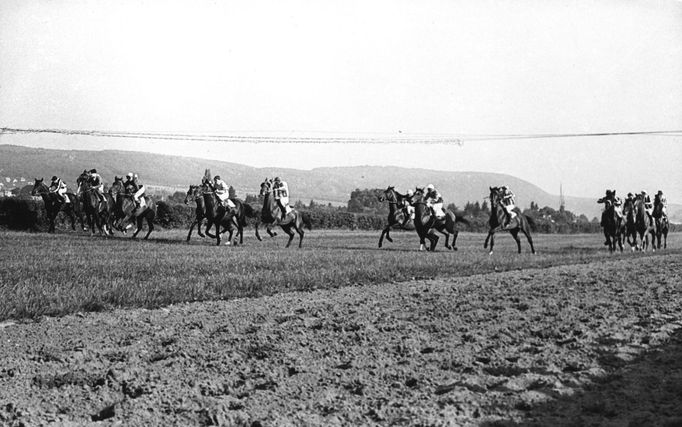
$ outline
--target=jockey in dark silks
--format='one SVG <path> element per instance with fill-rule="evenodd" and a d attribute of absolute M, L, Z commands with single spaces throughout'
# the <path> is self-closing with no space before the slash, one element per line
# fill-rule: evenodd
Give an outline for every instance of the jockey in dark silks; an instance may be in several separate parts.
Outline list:
<path fill-rule="evenodd" d="M 618 219 L 621 223 L 623 219 L 622 207 L 622 203 L 620 198 L 616 196 L 616 191 L 606 189 L 605 197 L 598 199 L 597 203 L 605 203 L 610 202 L 614 206 L 614 210 Z M 600 226 L 605 227 L 605 216 L 606 210 L 602 213 L 602 217 L 600 222 Z M 605 243 L 605 246 L 609 244 L 608 239 Z"/>
<path fill-rule="evenodd" d="M 104 188 L 102 177 L 98 174 L 96 169 L 91 169 L 88 174 L 88 181 L 91 186 L 94 190 L 101 203 L 105 201 Z"/>
<path fill-rule="evenodd" d="M 659 209 L 654 209 L 654 218 L 661 219 L 659 218 L 666 217 L 667 219 L 667 200 L 662 191 L 658 189 L 658 191 L 654 198 L 654 208 L 660 205 L 662 207 Z"/>

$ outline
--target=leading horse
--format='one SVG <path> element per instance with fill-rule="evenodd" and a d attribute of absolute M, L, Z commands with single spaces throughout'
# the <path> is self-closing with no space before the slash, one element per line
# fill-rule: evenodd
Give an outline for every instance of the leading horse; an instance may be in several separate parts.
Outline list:
<path fill-rule="evenodd" d="M 458 232 L 456 225 L 457 222 L 468 224 L 466 219 L 446 209 L 444 218 L 439 218 L 434 215 L 424 199 L 425 194 L 423 188 L 416 188 L 414 194 L 411 198 L 411 203 L 415 208 L 415 216 L 414 225 L 420 239 L 420 250 L 423 250 L 425 246 L 425 239 L 429 239 L 430 243 L 429 251 L 434 251 L 439 238 L 433 231 L 437 231 L 445 235 L 446 240 L 444 245 L 448 249 L 457 250 L 456 243 Z M 450 246 L 449 241 L 450 235 L 452 235 L 452 246 Z"/>
<path fill-rule="evenodd" d="M 273 190 L 273 181 L 270 179 L 265 179 L 260 188 L 260 194 L 263 198 L 263 206 L 261 212 L 261 222 L 267 226 L 274 225 L 279 225 L 282 229 L 290 237 L 285 247 L 289 247 L 295 235 L 294 230 L 299 236 L 299 248 L 301 248 L 304 235 L 304 226 L 310 230 L 313 228 L 308 214 L 292 209 L 286 214 L 284 218 L 281 218 L 281 210 L 274 197 Z"/>
<path fill-rule="evenodd" d="M 99 231 L 100 235 L 111 235 L 113 233 L 109 226 L 112 211 L 114 207 L 113 199 L 107 193 L 102 200 L 98 195 L 96 188 L 91 186 L 87 178 L 80 176 L 77 180 L 80 195 L 83 205 L 83 209 L 87 218 L 92 236 L 95 232 L 96 227 Z"/>
<path fill-rule="evenodd" d="M 637 241 L 637 233 L 635 215 L 634 199 L 628 198 L 623 203 L 624 230 L 623 235 L 625 240 L 630 246 L 632 251 L 639 248 Z"/>
<path fill-rule="evenodd" d="M 601 224 L 603 228 L 603 232 L 606 239 L 605 245 L 609 247 L 609 252 L 615 252 L 618 247 L 622 253 L 623 249 L 622 234 L 622 220 L 617 213 L 614 201 L 606 198 L 599 201 L 605 203 L 605 208 L 602 214 Z"/>
<path fill-rule="evenodd" d="M 502 191 L 500 187 L 489 187 L 490 191 L 489 197 L 491 204 L 491 214 L 488 222 L 489 226 L 489 231 L 484 243 L 484 248 L 487 248 L 489 241 L 490 245 L 489 255 L 493 255 L 494 238 L 494 234 L 499 231 L 509 231 L 517 245 L 518 253 L 521 253 L 521 243 L 517 233 L 522 232 L 526 237 L 531 249 L 531 253 L 536 254 L 531 234 L 531 229 L 536 227 L 533 218 L 525 215 L 519 211 L 515 211 L 516 215 L 507 226 L 503 226 L 506 216 L 505 209 L 502 203 Z"/>
<path fill-rule="evenodd" d="M 390 229 L 398 229 L 411 230 L 415 228 L 413 219 L 408 215 L 403 207 L 404 204 L 407 199 L 407 196 L 397 192 L 393 186 L 389 186 L 383 193 L 378 196 L 378 200 L 382 202 L 385 201 L 389 204 L 388 222 L 387 226 L 383 229 L 379 240 L 378 247 L 382 247 L 384 237 L 390 242 L 394 242 L 390 236 Z"/>
<path fill-rule="evenodd" d="M 49 224 L 48 233 L 55 233 L 55 224 L 56 218 L 59 212 L 64 212 L 70 219 L 72 230 L 76 231 L 75 222 L 76 217 L 79 219 L 82 230 L 86 230 L 84 223 L 82 208 L 79 198 L 74 194 L 68 192 L 64 195 L 68 201 L 61 198 L 58 194 L 49 191 L 49 187 L 44 182 L 44 178 L 35 179 L 31 194 L 33 196 L 39 195 L 42 197 L 46 211 Z"/>

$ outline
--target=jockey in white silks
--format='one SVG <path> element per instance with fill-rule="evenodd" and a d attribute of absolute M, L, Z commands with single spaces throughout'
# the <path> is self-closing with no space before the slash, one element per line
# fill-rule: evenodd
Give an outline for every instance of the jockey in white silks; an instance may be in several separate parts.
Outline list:
<path fill-rule="evenodd" d="M 220 204 L 223 206 L 227 205 L 230 208 L 234 208 L 235 206 L 233 202 L 229 198 L 229 187 L 226 182 L 221 179 L 219 175 L 215 175 L 212 186 L 215 194 L 219 200 Z"/>
<path fill-rule="evenodd" d="M 431 208 L 432 211 L 435 216 L 440 219 L 445 217 L 445 211 L 443 210 L 443 206 L 444 202 L 442 197 L 439 193 L 434 187 L 432 183 L 427 186 L 426 201 L 426 205 Z"/>
<path fill-rule="evenodd" d="M 56 193 L 60 198 L 62 202 L 68 203 L 69 199 L 65 195 L 67 191 L 67 187 L 65 183 L 61 179 L 56 176 L 53 176 L 49 188 L 49 193 Z"/>
<path fill-rule="evenodd" d="M 501 203 L 505 210 L 506 218 L 505 226 L 509 224 L 513 218 L 517 216 L 516 212 L 514 211 L 515 207 L 515 194 L 506 186 L 501 186 L 502 196 Z"/>
<path fill-rule="evenodd" d="M 140 181 L 139 183 L 138 175 L 134 174 L 130 182 L 129 186 L 134 192 L 132 197 L 136 204 L 136 207 L 144 207 L 145 200 L 142 196 L 145 194 L 146 188 Z"/>
<path fill-rule="evenodd" d="M 291 210 L 289 206 L 289 195 L 288 184 L 284 181 L 282 181 L 279 177 L 275 177 L 273 185 L 273 194 L 274 198 L 278 205 L 282 213 L 281 218 L 283 220 L 289 212 Z"/>
<path fill-rule="evenodd" d="M 403 200 L 403 208 L 405 215 L 405 219 L 402 225 L 404 225 L 410 220 L 415 220 L 415 210 L 414 206 L 410 204 L 411 197 L 415 194 L 411 189 L 408 189 L 405 195 L 406 196 Z"/>
<path fill-rule="evenodd" d="M 667 217 L 667 200 L 662 191 L 658 189 L 658 191 L 654 198 L 654 206 L 659 205 L 661 205 L 661 208 L 658 214 L 658 218 L 665 217 Z"/>

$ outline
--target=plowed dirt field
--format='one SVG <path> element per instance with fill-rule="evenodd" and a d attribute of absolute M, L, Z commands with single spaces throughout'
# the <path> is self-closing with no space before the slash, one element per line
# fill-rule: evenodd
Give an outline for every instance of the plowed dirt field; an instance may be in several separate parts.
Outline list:
<path fill-rule="evenodd" d="M 468 277 L 381 284 L 226 301 L 179 304 L 156 310 L 131 309 L 0 324 L 0 425 L 88 424 L 117 425 L 532 425 L 682 425 L 682 259 L 677 255 L 659 255 L 586 264 L 475 275 Z"/>

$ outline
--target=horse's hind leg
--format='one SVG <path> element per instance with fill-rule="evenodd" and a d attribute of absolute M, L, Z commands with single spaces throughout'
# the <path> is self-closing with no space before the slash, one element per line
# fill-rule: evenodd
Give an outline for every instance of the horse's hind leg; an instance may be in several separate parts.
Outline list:
<path fill-rule="evenodd" d="M 290 226 L 289 228 L 286 228 L 282 227 L 284 231 L 288 234 L 289 238 L 289 239 L 285 247 L 288 249 L 295 235 L 295 233 L 291 230 Z"/>
<path fill-rule="evenodd" d="M 295 228 L 296 231 L 299 235 L 299 248 L 303 247 L 302 246 L 302 242 L 304 235 L 304 231 L 302 225 L 300 226 Z"/>
<path fill-rule="evenodd" d="M 194 228 L 197 223 L 196 219 L 195 221 L 193 221 L 190 227 L 187 237 L 187 242 L 189 242 L 191 237 L 192 232 Z"/>
<path fill-rule="evenodd" d="M 147 240 L 149 236 L 154 229 L 153 220 L 154 218 L 152 217 L 148 217 L 147 219 L 148 231 L 144 238 L 144 240 Z M 142 222 L 140 219 L 140 227 Z"/>
<path fill-rule="evenodd" d="M 390 227 L 390 224 L 389 226 L 382 230 L 382 232 L 379 240 L 378 247 L 381 248 L 383 243 L 384 236 L 387 236 L 388 238 L 388 231 Z M 389 241 L 391 241 L 390 239 Z"/>
<path fill-rule="evenodd" d="M 517 250 L 520 255 L 521 252 L 521 242 L 519 237 L 518 236 L 519 230 L 517 229 L 513 229 L 509 231 L 517 245 Z"/>

